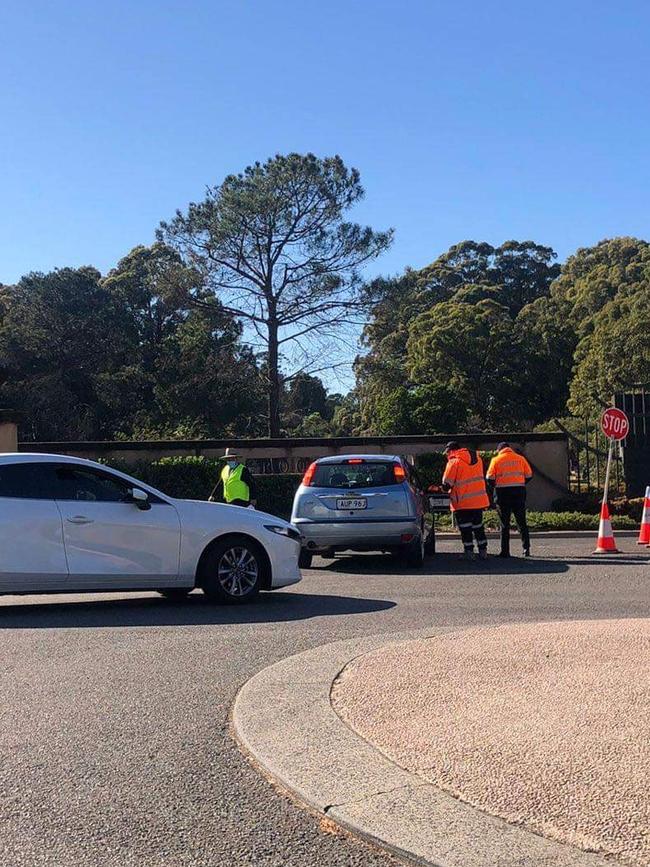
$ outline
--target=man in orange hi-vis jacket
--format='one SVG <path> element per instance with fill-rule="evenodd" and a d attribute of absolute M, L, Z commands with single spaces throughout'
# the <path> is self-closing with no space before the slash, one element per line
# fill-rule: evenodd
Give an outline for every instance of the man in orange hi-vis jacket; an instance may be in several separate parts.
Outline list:
<path fill-rule="evenodd" d="M 497 454 L 490 463 L 487 474 L 487 485 L 494 499 L 501 523 L 501 548 L 500 557 L 508 558 L 510 554 L 510 528 L 511 516 L 514 515 L 522 540 L 524 556 L 530 556 L 530 536 L 526 516 L 526 486 L 533 477 L 532 468 L 524 456 L 514 451 L 508 443 L 502 442 L 497 445 Z"/>
<path fill-rule="evenodd" d="M 451 440 L 445 447 L 447 462 L 442 481 L 442 487 L 450 493 L 450 509 L 454 512 L 464 548 L 464 559 L 474 560 L 474 538 L 476 541 L 479 559 L 487 559 L 487 540 L 483 524 L 483 510 L 490 504 L 486 489 L 482 460 L 476 451 L 461 447 L 460 443 Z"/>

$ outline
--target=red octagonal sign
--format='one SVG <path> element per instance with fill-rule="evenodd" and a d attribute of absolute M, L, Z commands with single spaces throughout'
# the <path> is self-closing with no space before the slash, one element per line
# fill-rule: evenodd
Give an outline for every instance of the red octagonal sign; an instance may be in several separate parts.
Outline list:
<path fill-rule="evenodd" d="M 622 440 L 626 438 L 629 432 L 629 421 L 625 412 L 617 408 L 608 408 L 603 413 L 601 417 L 601 427 L 605 435 L 610 438 L 617 440 Z"/>

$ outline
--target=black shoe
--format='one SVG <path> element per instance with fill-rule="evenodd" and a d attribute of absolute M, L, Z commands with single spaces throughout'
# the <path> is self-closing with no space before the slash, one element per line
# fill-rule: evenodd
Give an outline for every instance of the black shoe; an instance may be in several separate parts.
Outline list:
<path fill-rule="evenodd" d="M 508 553 L 504 552 L 500 552 L 497 556 L 500 558 L 510 558 L 511 555 Z"/>
<path fill-rule="evenodd" d="M 527 558 L 531 557 L 531 554 L 530 549 L 524 549 L 523 556 Z"/>

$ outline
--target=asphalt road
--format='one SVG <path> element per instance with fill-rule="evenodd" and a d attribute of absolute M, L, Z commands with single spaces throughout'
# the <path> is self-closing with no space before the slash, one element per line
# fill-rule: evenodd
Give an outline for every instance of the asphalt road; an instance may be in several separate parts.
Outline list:
<path fill-rule="evenodd" d="M 534 542 L 535 559 L 466 564 L 445 553 L 432 557 L 421 572 L 399 571 L 392 559 L 368 555 L 316 562 L 301 584 L 282 592 L 263 595 L 258 604 L 240 608 L 213 607 L 197 592 L 185 604 L 170 604 L 152 594 L 0 598 L 0 865 L 112 866 L 251 865 L 376 867 L 398 863 L 387 855 L 331 830 L 271 787 L 241 755 L 230 733 L 229 712 L 239 686 L 258 670 L 290 654 L 338 639 L 446 625 L 648 616 L 650 608 L 650 563 L 631 538 L 618 541 L 627 554 L 590 559 L 593 539 Z M 458 544 L 444 543 L 443 550 L 457 550 Z"/>

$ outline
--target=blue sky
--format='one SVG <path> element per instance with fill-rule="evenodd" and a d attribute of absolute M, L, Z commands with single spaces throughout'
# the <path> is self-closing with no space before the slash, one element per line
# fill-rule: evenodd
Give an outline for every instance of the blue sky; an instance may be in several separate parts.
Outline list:
<path fill-rule="evenodd" d="M 337 153 L 360 170 L 368 196 L 353 216 L 378 228 L 396 227 L 395 245 L 372 269 L 389 274 L 427 264 L 451 244 L 466 238 L 498 243 L 509 238 L 530 239 L 553 246 L 563 258 L 574 249 L 620 233 L 650 237 L 650 49 L 650 4 L 639 2 L 509 2 L 438 2 L 434 0 L 230 0 L 59 2 L 4 0 L 0 10 L 0 282 L 12 282 L 28 271 L 92 263 L 105 272 L 135 244 L 151 242 L 156 225 L 231 172 L 278 152 Z"/>

